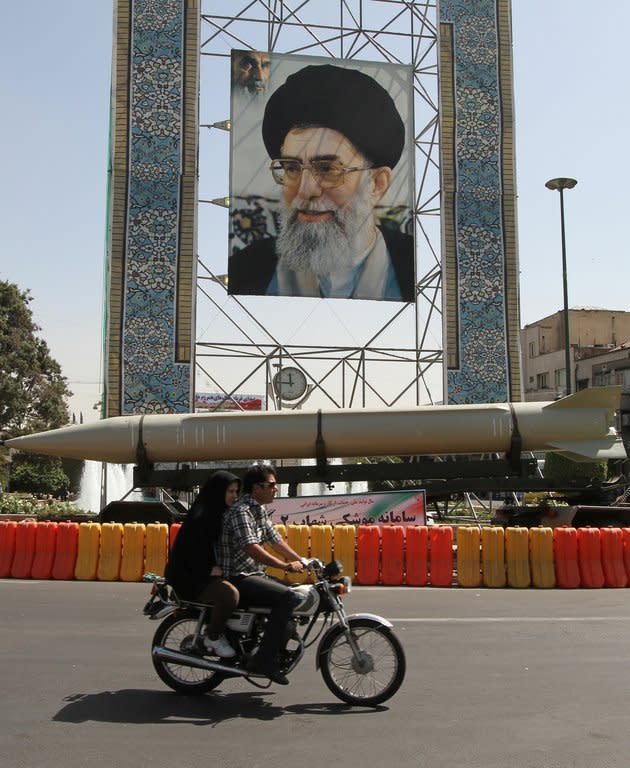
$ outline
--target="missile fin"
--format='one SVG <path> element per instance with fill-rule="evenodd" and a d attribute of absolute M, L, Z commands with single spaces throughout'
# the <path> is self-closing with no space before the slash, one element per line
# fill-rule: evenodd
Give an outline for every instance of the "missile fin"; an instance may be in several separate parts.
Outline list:
<path fill-rule="evenodd" d="M 627 458 L 626 452 L 620 439 L 616 439 L 609 441 L 602 440 L 580 441 L 550 442 L 549 445 L 554 451 L 558 451 L 568 458 L 577 462 L 600 461 L 611 459 L 615 460 Z"/>
<path fill-rule="evenodd" d="M 607 408 L 618 409 L 620 405 L 622 386 L 608 386 L 606 387 L 591 387 L 572 394 L 550 403 L 544 406 L 544 410 L 551 409 L 574 408 Z"/>

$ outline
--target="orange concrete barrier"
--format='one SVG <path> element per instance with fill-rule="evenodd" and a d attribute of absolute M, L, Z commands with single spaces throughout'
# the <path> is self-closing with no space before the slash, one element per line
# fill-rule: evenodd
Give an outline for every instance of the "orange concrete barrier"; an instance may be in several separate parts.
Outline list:
<path fill-rule="evenodd" d="M 376 585 L 379 581 L 379 552 L 380 546 L 379 527 L 371 525 L 359 525 L 357 533 L 357 560 L 356 564 L 357 576 L 357 583 L 364 585 Z"/>
<path fill-rule="evenodd" d="M 611 527 L 600 529 L 602 566 L 604 574 L 604 583 L 606 587 L 617 588 L 623 588 L 627 586 L 628 580 L 624 563 L 624 554 L 623 535 L 621 529 L 617 527 Z"/>
<path fill-rule="evenodd" d="M 60 580 L 73 580 L 78 550 L 79 524 L 75 522 L 62 522 L 58 524 L 57 532 L 55 556 L 51 575 L 53 579 Z"/>
<path fill-rule="evenodd" d="M 164 523 L 151 523 L 146 526 L 146 540 L 145 571 L 160 576 L 164 575 L 167 557 L 168 547 L 168 526 Z"/>
<path fill-rule="evenodd" d="M 15 521 L 0 521 L 0 578 L 10 578 L 12 565 L 15 553 L 16 532 L 18 523 Z"/>
<path fill-rule="evenodd" d="M 506 574 L 507 584 L 513 588 L 526 588 L 530 586 L 531 582 L 531 578 L 529 560 L 529 529 L 524 527 L 508 527 L 505 531 L 505 542 Z"/>
<path fill-rule="evenodd" d="M 144 524 L 138 523 L 127 523 L 123 525 L 122 554 L 120 573 L 120 581 L 134 582 L 141 581 L 145 570 L 144 564 L 145 550 L 145 541 L 146 529 Z"/>
<path fill-rule="evenodd" d="M 484 586 L 491 588 L 502 588 L 506 586 L 505 551 L 505 533 L 503 528 L 496 526 L 486 526 L 482 528 L 481 537 L 482 543 L 481 547 L 482 551 L 482 582 Z"/>
<path fill-rule="evenodd" d="M 36 537 L 37 523 L 33 521 L 20 521 L 16 529 L 15 546 L 15 551 L 10 574 L 12 578 L 16 578 L 23 579 L 30 578 L 35 551 L 35 541 Z"/>
<path fill-rule="evenodd" d="M 101 524 L 94 522 L 84 522 L 79 524 L 79 528 L 77 557 L 74 574 L 74 578 L 78 580 L 94 580 L 97 578 L 100 544 L 101 530 Z"/>
<path fill-rule="evenodd" d="M 97 574 L 97 579 L 101 581 L 114 581 L 119 580 L 122 556 L 122 549 L 123 527 L 121 523 L 103 523 L 101 526 L 101 538 Z"/>
<path fill-rule="evenodd" d="M 354 580 L 355 578 L 356 546 L 356 530 L 354 525 L 344 524 L 334 525 L 333 538 L 333 548 L 334 558 L 342 563 L 344 574 Z"/>
<path fill-rule="evenodd" d="M 578 561 L 580 576 L 581 586 L 588 588 L 600 588 L 604 586 L 605 580 L 601 557 L 601 540 L 600 529 L 586 527 L 577 529 L 578 551 Z"/>
<path fill-rule="evenodd" d="M 53 564 L 56 552 L 56 548 L 57 530 L 58 526 L 57 522 L 52 522 L 44 521 L 37 524 L 35 543 L 35 552 L 31 572 L 31 578 L 38 579 L 51 579 Z"/>
<path fill-rule="evenodd" d="M 434 526 L 429 528 L 429 582 L 431 586 L 441 587 L 452 586 L 453 580 L 453 530 L 451 526 Z"/>
<path fill-rule="evenodd" d="M 536 527 L 529 530 L 529 541 L 531 576 L 532 585 L 537 588 L 553 588 L 556 584 L 554 564 L 553 539 L 553 529 L 549 527 Z"/>
<path fill-rule="evenodd" d="M 567 527 L 559 527 L 554 529 L 553 537 L 554 545 L 554 558 L 556 582 L 558 587 L 563 588 L 578 588 L 581 583 L 578 554 L 577 531 L 575 528 Z"/>
<path fill-rule="evenodd" d="M 478 587 L 482 584 L 481 567 L 481 550 L 480 546 L 481 538 L 480 529 L 475 526 L 469 527 L 459 527 L 457 530 L 457 582 L 459 586 L 466 587 Z"/>
<path fill-rule="evenodd" d="M 404 549 L 405 539 L 403 526 L 393 525 L 385 525 L 381 527 L 381 582 L 385 585 L 402 585 L 404 580 Z"/>
<path fill-rule="evenodd" d="M 428 580 L 428 530 L 427 526 L 408 526 L 406 530 L 405 575 L 405 583 L 410 586 L 423 586 L 427 584 Z"/>

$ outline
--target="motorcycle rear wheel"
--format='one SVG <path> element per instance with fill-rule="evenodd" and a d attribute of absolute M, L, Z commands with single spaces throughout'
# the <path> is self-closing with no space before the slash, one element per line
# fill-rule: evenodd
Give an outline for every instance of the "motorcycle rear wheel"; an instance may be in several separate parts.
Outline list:
<path fill-rule="evenodd" d="M 152 655 L 152 660 L 155 670 L 160 678 L 165 684 L 178 693 L 188 695 L 200 695 L 215 689 L 226 678 L 224 674 L 186 666 L 164 661 Z M 198 613 L 194 611 L 187 611 L 174 613 L 166 618 L 159 626 L 155 633 L 152 643 L 152 648 L 156 646 L 166 647 L 171 650 L 188 653 L 192 650 L 191 646 L 198 620 Z"/>
<path fill-rule="evenodd" d="M 349 644 L 344 628 L 337 624 L 324 638 L 318 650 L 318 658 L 324 682 L 334 695 L 343 701 L 352 705 L 375 706 L 385 701 L 394 695 L 403 682 L 406 666 L 404 651 L 400 642 L 390 629 L 373 619 L 350 619 L 349 625 L 360 655 L 356 658 Z"/>

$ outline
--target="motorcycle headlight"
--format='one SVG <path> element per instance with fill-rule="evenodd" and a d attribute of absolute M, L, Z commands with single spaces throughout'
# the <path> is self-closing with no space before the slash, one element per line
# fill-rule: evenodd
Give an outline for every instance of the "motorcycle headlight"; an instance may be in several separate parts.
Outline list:
<path fill-rule="evenodd" d="M 350 577 L 343 577 L 335 582 L 333 586 L 335 591 L 341 596 L 345 595 L 351 591 L 351 585 L 352 583 Z"/>

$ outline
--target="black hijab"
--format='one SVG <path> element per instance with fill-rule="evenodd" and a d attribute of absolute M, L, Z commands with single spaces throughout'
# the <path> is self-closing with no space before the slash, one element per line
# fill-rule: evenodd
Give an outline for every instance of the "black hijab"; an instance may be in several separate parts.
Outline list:
<path fill-rule="evenodd" d="M 180 597 L 192 599 L 207 582 L 211 568 L 215 563 L 215 544 L 221 532 L 223 514 L 226 508 L 225 497 L 228 487 L 236 482 L 240 488 L 240 479 L 231 473 L 224 471 L 217 471 L 205 482 L 190 509 L 178 533 L 167 563 L 165 575 Z"/>
<path fill-rule="evenodd" d="M 228 487 L 233 483 L 238 483 L 238 488 L 240 493 L 241 481 L 237 476 L 227 471 L 221 470 L 214 473 L 204 484 L 201 488 L 189 511 L 188 516 L 205 524 L 213 538 L 220 534 L 223 514 L 226 508 L 225 498 Z"/>

